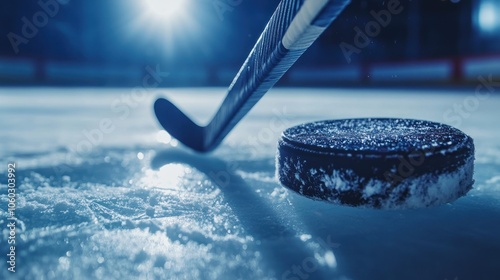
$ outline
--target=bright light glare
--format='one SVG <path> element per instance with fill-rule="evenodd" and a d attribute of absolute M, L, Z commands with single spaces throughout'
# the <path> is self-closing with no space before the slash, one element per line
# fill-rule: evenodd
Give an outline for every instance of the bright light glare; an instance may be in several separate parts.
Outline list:
<path fill-rule="evenodd" d="M 180 191 L 184 187 L 182 183 L 184 176 L 192 172 L 189 168 L 182 164 L 167 164 L 156 170 L 149 169 L 145 170 L 144 176 L 138 182 L 139 186 L 143 186 L 145 188 L 157 188 L 167 190 L 176 191 Z"/>
<path fill-rule="evenodd" d="M 137 155 L 137 157 L 139 160 L 143 160 L 144 158 L 144 154 L 141 152 L 140 151 Z"/>
<path fill-rule="evenodd" d="M 495 4 L 491 2 L 482 2 L 479 11 L 479 25 L 482 31 L 492 31 L 496 29 L 500 24 L 500 19 L 498 15 L 497 14 L 497 8 Z"/>
<path fill-rule="evenodd" d="M 156 140 L 161 143 L 168 144 L 170 143 L 172 139 L 171 137 L 166 131 L 162 130 L 157 133 Z"/>
<path fill-rule="evenodd" d="M 188 55 L 199 52 L 189 52 L 190 49 L 198 46 L 203 47 L 202 43 L 206 43 L 206 38 L 212 38 L 205 34 L 200 34 L 200 30 L 205 24 L 200 24 L 206 20 L 200 20 L 200 12 L 203 16 L 204 9 L 200 9 L 199 5 L 195 5 L 195 0 L 138 0 L 136 1 L 131 1 L 131 12 L 134 16 L 127 28 L 128 36 L 130 40 L 135 40 L 139 39 L 144 43 L 148 43 L 148 55 L 157 57 L 157 60 L 162 63 L 171 62 L 173 63 L 179 59 L 179 54 Z M 157 138 L 158 142 L 175 145 L 170 136 L 162 133 Z"/>
<path fill-rule="evenodd" d="M 155 16 L 159 19 L 166 21 L 171 21 L 175 19 L 186 12 L 188 0 L 146 0 L 144 1 L 147 10 L 150 14 Z"/>

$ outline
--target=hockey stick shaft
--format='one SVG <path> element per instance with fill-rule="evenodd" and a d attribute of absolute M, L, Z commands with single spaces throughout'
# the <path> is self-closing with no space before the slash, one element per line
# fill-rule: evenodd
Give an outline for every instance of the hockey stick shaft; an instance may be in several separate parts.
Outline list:
<path fill-rule="evenodd" d="M 227 96 L 214 118 L 207 127 L 204 146 L 210 149 L 216 147 L 232 129 L 260 99 L 287 71 L 296 61 L 323 32 L 342 10 L 349 1 L 310 0 L 300 1 L 290 1 L 284 0 L 279 5 L 253 49 L 229 88 Z"/>

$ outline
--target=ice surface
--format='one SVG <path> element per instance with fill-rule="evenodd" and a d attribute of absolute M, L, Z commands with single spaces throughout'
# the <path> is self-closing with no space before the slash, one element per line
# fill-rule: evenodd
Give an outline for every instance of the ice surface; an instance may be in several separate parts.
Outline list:
<path fill-rule="evenodd" d="M 0 177 L 5 178 L 7 162 L 17 162 L 18 195 L 16 215 L 19 220 L 17 272 L 13 275 L 6 270 L 6 225 L 7 187 L 3 179 L 0 186 L 0 222 L 2 237 L 0 244 L 0 279 L 138 279 L 196 279 L 351 279 L 458 279 L 499 279 L 498 258 L 500 251 L 500 124 L 498 120 L 499 97 L 491 95 L 488 100 L 481 101 L 478 108 L 461 117 L 458 127 L 475 139 L 476 149 L 475 188 L 455 203 L 423 210 L 399 211 L 382 211 L 336 206 L 311 200 L 286 190 L 274 180 L 274 160 L 277 139 L 285 128 L 301 123 L 327 119 L 359 117 L 402 117 L 457 124 L 444 113 L 474 94 L 473 90 L 460 92 L 323 89 L 275 89 L 266 96 L 214 153 L 204 156 L 194 154 L 160 131 L 152 112 L 153 96 L 164 92 L 197 120 L 206 121 L 215 111 L 225 89 L 158 90 L 139 100 L 132 99 L 129 89 L 104 89 L 1 88 L 0 93 Z M 87 149 L 85 132 L 95 131 L 103 119 L 110 119 L 115 127 Z"/>

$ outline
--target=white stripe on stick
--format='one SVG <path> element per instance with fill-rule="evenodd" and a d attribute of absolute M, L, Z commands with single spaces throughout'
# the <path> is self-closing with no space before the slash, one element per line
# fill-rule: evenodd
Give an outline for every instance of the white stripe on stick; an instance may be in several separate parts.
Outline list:
<path fill-rule="evenodd" d="M 283 38 L 282 43 L 286 49 L 291 50 L 307 49 L 314 41 L 327 27 L 322 27 L 312 26 L 311 24 L 314 19 L 330 0 L 306 0 L 287 30 Z"/>

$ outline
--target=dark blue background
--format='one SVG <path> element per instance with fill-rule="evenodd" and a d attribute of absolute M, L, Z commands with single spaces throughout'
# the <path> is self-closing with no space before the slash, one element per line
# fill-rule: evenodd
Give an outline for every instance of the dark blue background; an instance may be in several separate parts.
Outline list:
<path fill-rule="evenodd" d="M 40 67 L 51 61 L 104 65 L 115 65 L 119 67 L 154 65 L 159 64 L 171 71 L 179 68 L 188 69 L 207 69 L 215 72 L 225 68 L 235 72 L 246 57 L 278 4 L 279 0 L 218 0 L 222 3 L 237 3 L 234 7 L 221 13 L 216 10 L 216 0 L 192 0 L 185 22 L 176 22 L 167 31 L 158 20 L 141 21 L 144 12 L 139 3 L 145 1 L 119 0 L 98 1 L 60 0 L 69 3 L 60 6 L 60 11 L 26 44 L 21 44 L 16 55 L 8 37 L 9 33 L 21 34 L 23 16 L 31 20 L 33 15 L 41 10 L 36 1 L 20 0 L 7 0 L 0 3 L 0 58 L 15 59 L 28 59 L 36 61 Z M 491 0 L 476 0 L 446 1 L 438 0 L 416 1 L 401 0 L 403 12 L 393 17 L 389 25 L 359 54 L 351 55 L 352 63 L 364 63 L 445 58 L 498 53 L 500 49 L 499 28 L 494 32 L 484 32 L 478 24 L 479 7 L 482 2 Z M 388 1 L 353 0 L 349 6 L 301 59 L 298 66 L 319 67 L 349 65 L 340 48 L 340 42 L 352 43 L 355 35 L 354 27 L 364 28 L 366 24 L 373 19 L 369 12 L 385 9 Z M 44 82 L 44 73 L 38 73 L 38 82 Z M 213 85 L 221 82 L 213 78 Z"/>

